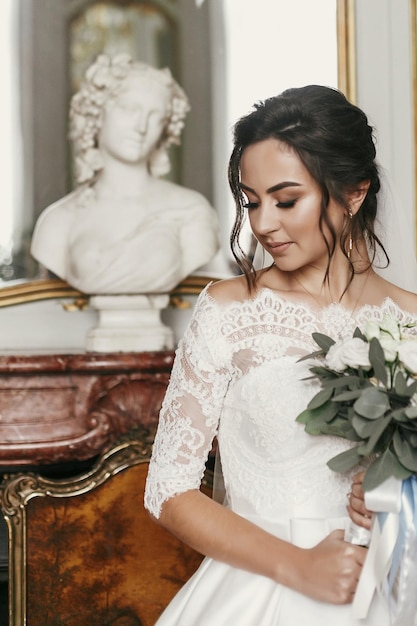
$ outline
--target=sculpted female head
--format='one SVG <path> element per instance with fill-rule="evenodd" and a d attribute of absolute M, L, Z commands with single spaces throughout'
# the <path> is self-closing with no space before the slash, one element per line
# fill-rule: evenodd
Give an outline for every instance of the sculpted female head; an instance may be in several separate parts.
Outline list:
<path fill-rule="evenodd" d="M 113 59 L 101 54 L 87 70 L 85 80 L 80 89 L 72 98 L 70 109 L 70 137 L 74 143 L 76 177 L 78 183 L 89 183 L 103 167 L 100 143 L 107 149 L 117 149 L 118 142 L 122 151 L 121 158 L 134 158 L 135 151 L 146 151 L 149 170 L 152 175 L 160 176 L 168 172 L 170 168 L 168 149 L 171 144 L 179 144 L 185 118 L 189 108 L 188 100 L 184 92 L 174 79 L 168 69 L 156 69 L 144 63 L 132 60 L 128 54 L 116 55 Z M 130 135 L 130 151 L 128 147 L 127 127 L 130 123 L 132 133 L 136 133 L 138 140 L 136 144 Z M 127 140 L 124 145 L 120 141 L 120 130 Z"/>

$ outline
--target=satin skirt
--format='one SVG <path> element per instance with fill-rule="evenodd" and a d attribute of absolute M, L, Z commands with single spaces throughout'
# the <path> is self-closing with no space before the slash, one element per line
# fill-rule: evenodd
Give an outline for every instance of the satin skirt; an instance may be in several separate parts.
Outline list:
<path fill-rule="evenodd" d="M 156 626 L 299 626 L 304 624 L 311 626 L 389 626 L 389 616 L 385 601 L 376 595 L 366 620 L 358 620 L 354 618 L 351 605 L 335 605 L 316 601 L 278 584 L 266 577 L 235 568 L 206 557 L 197 571 L 172 600 L 157 622 Z M 336 528 L 344 528 L 348 521 L 346 517 L 329 519 L 297 519 L 277 524 L 272 528 L 270 524 L 253 519 L 251 520 L 281 538 L 301 547 L 308 548 L 315 545 Z"/>

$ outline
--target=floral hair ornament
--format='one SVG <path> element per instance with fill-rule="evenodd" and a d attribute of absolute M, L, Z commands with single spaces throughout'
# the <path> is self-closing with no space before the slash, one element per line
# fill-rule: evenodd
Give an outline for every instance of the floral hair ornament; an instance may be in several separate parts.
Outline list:
<path fill-rule="evenodd" d="M 169 147 L 174 144 L 179 145 L 185 118 L 190 108 L 188 99 L 184 91 L 174 79 L 168 68 L 158 69 L 139 61 L 134 61 L 129 54 L 120 54 L 112 57 L 103 54 L 86 70 L 85 79 L 77 93 L 72 97 L 69 111 L 70 127 L 69 137 L 73 141 L 76 179 L 78 184 L 87 184 L 92 182 L 103 166 L 101 154 L 98 148 L 98 136 L 102 125 L 103 113 L 106 103 L 120 92 L 124 81 L 135 72 L 153 80 L 168 90 L 168 115 L 166 125 L 158 146 L 149 159 L 149 166 L 152 176 L 162 176 L 170 171 L 170 163 L 168 153 Z"/>

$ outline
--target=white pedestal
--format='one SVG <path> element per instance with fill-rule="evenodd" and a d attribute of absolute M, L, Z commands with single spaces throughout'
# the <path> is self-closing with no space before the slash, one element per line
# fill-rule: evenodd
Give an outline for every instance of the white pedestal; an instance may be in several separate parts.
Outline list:
<path fill-rule="evenodd" d="M 90 306 L 98 311 L 98 325 L 88 333 L 86 347 L 87 351 L 110 352 L 152 351 L 156 350 L 173 349 L 174 345 L 173 331 L 161 321 L 161 311 L 169 305 L 169 295 L 165 295 L 99 296 L 90 297 Z"/>

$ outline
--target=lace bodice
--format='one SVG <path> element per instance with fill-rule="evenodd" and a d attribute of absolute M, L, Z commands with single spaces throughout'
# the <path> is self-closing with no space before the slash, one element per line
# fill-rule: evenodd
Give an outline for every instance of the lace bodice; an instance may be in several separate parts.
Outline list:
<path fill-rule="evenodd" d="M 351 335 L 356 325 L 360 327 L 369 319 L 381 321 L 387 313 L 404 324 L 416 321 L 412 315 L 404 312 L 388 297 L 380 307 L 367 305 L 353 313 L 337 303 L 317 312 L 303 303 L 289 302 L 270 289 L 263 289 L 251 300 L 224 305 L 216 302 L 205 289 L 200 296 L 191 321 L 178 348 L 170 382 L 162 408 L 150 466 L 145 495 L 145 507 L 158 517 L 164 500 L 187 490 L 199 488 L 214 435 L 218 437 L 228 503 L 233 510 L 245 516 L 257 515 L 269 520 L 284 517 L 322 517 L 344 513 L 351 478 L 332 472 L 325 462 L 349 446 L 349 442 L 340 438 L 308 435 L 295 419 L 318 389 L 316 382 L 303 380 L 309 375 L 308 361 L 299 362 L 299 357 L 318 349 L 312 338 L 312 332 L 322 332 L 334 337 Z"/>

